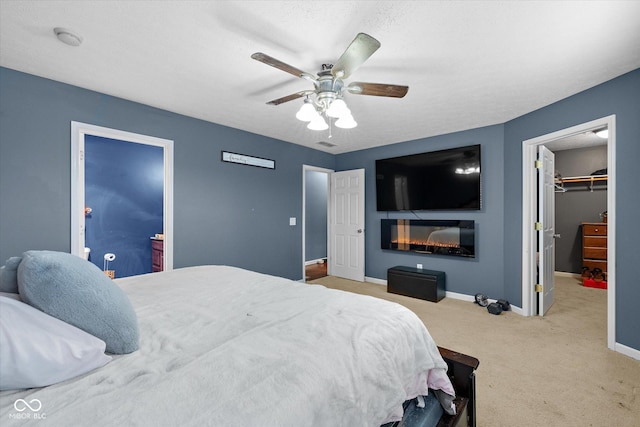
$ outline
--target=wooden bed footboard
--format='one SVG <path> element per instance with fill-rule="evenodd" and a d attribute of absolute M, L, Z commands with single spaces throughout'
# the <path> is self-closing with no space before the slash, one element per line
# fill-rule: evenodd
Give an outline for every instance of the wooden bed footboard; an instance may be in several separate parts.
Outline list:
<path fill-rule="evenodd" d="M 441 347 L 437 347 L 448 366 L 448 374 L 453 384 L 456 394 L 456 398 L 454 402 L 456 406 L 457 412 L 455 416 L 444 414 L 437 427 L 446 427 L 461 426 L 476 427 L 476 402 L 475 371 L 479 365 L 479 359 Z"/>

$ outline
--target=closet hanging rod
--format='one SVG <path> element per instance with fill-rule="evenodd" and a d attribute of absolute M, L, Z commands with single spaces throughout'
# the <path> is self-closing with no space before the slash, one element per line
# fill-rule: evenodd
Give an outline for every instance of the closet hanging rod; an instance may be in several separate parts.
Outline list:
<path fill-rule="evenodd" d="M 607 175 L 594 175 L 592 176 L 580 176 L 561 178 L 562 183 L 573 183 L 588 182 L 607 181 L 608 177 Z"/>

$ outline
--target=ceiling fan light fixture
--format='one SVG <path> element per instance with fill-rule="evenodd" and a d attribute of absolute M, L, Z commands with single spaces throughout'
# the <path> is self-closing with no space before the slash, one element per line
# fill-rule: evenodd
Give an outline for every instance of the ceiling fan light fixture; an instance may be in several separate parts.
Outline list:
<path fill-rule="evenodd" d="M 315 108 L 310 101 L 305 100 L 304 104 L 301 107 L 296 114 L 296 118 L 301 121 L 310 122 L 315 119 L 319 116 Z"/>
<path fill-rule="evenodd" d="M 307 129 L 320 131 L 328 129 L 328 125 L 322 116 L 318 114 L 316 118 L 309 122 L 310 123 L 307 125 Z"/>
<path fill-rule="evenodd" d="M 349 120 L 354 120 L 350 109 L 346 108 L 345 109 L 345 110 L 341 112 L 341 115 L 337 118 L 343 118 Z"/>
<path fill-rule="evenodd" d="M 342 99 L 338 98 L 331 103 L 326 111 L 326 116 L 333 118 L 338 118 L 342 117 L 345 113 L 349 111 L 346 104 Z"/>
<path fill-rule="evenodd" d="M 343 129 L 351 129 L 356 127 L 357 123 L 351 115 L 350 114 L 347 116 L 345 116 L 338 119 L 335 123 L 336 126 Z"/>
<path fill-rule="evenodd" d="M 323 130 L 328 129 L 334 119 L 337 127 L 348 129 L 355 128 L 357 124 L 342 97 L 343 91 L 359 95 L 400 98 L 404 97 L 408 90 L 408 86 L 403 86 L 377 83 L 353 82 L 345 87 L 343 79 L 346 79 L 370 57 L 380 46 L 380 42 L 368 34 L 359 32 L 335 64 L 322 64 L 322 70 L 315 76 L 261 52 L 257 52 L 251 55 L 253 59 L 302 79 L 308 80 L 314 84 L 314 89 L 301 91 L 267 102 L 270 105 L 277 105 L 304 97 L 304 104 L 296 114 L 296 118 L 302 121 L 308 122 L 307 128 L 313 130 Z M 331 130 L 328 137 L 331 138 Z"/>
<path fill-rule="evenodd" d="M 595 135 L 601 138 L 606 139 L 608 138 L 608 129 L 606 128 L 607 129 L 602 129 L 598 131 L 595 132 Z"/>

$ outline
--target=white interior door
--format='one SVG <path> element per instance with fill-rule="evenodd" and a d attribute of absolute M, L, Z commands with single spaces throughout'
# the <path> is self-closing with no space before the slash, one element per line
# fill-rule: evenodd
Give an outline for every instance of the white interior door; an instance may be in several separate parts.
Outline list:
<path fill-rule="evenodd" d="M 555 244 L 554 245 L 555 224 L 554 157 L 554 153 L 541 144 L 538 148 L 538 183 L 538 221 L 542 225 L 538 227 L 539 261 L 538 282 L 542 289 L 538 291 L 538 315 L 543 316 L 554 302 Z"/>
<path fill-rule="evenodd" d="M 331 186 L 330 191 L 331 197 L 330 228 L 329 275 L 360 281 L 364 281 L 364 252 L 365 242 L 364 223 L 365 219 L 364 214 L 365 207 L 364 202 L 364 169 L 359 169 L 348 171 L 336 172 L 331 174 Z"/>

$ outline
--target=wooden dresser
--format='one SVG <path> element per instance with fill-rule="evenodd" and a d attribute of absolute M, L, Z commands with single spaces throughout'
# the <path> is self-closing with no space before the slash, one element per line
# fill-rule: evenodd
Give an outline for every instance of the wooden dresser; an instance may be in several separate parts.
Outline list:
<path fill-rule="evenodd" d="M 163 263 L 164 257 L 163 248 L 164 244 L 163 240 L 159 239 L 151 238 L 152 260 L 152 272 L 156 272 L 163 271 L 164 267 Z"/>
<path fill-rule="evenodd" d="M 590 270 L 594 268 L 600 268 L 603 272 L 607 273 L 607 223 L 600 223 L 582 222 L 582 265 Z"/>

